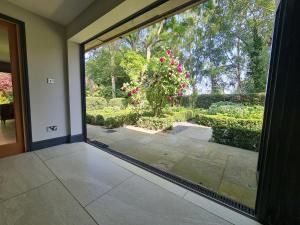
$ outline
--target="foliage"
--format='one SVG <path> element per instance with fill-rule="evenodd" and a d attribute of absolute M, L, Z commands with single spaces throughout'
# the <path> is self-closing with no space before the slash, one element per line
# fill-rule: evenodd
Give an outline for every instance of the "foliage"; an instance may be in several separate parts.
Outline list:
<path fill-rule="evenodd" d="M 128 103 L 126 98 L 112 98 L 114 99 L 110 99 L 108 103 L 109 106 L 112 107 L 116 107 L 122 109 L 126 108 Z"/>
<path fill-rule="evenodd" d="M 131 50 L 128 50 L 124 55 L 124 56 L 121 61 L 120 66 L 124 69 L 125 73 L 129 76 L 130 80 L 134 82 L 140 81 L 142 77 L 142 73 L 145 67 L 146 63 L 146 59 L 140 54 L 135 51 Z"/>
<path fill-rule="evenodd" d="M 137 126 L 139 127 L 146 128 L 152 130 L 164 130 L 171 129 L 174 121 L 174 118 L 170 116 L 165 116 L 167 117 L 141 117 L 137 122 Z"/>
<path fill-rule="evenodd" d="M 265 102 L 265 93 L 256 93 L 254 94 L 226 94 L 222 95 L 206 94 L 197 96 L 197 99 L 194 108 L 203 108 L 208 109 L 213 103 L 222 102 L 222 101 L 227 102 L 239 103 L 240 104 L 252 106 L 250 105 L 257 105 L 264 106 Z M 193 104 L 190 96 L 184 96 L 180 98 L 181 104 L 181 105 L 187 107 L 192 107 Z"/>
<path fill-rule="evenodd" d="M 107 102 L 105 98 L 99 97 L 86 97 L 86 106 L 87 110 L 95 110 L 102 109 L 106 107 L 107 107 Z"/>
<path fill-rule="evenodd" d="M 197 123 L 205 126 L 214 127 L 220 126 L 221 127 L 234 127 L 250 129 L 261 129 L 262 127 L 262 120 L 260 119 L 252 119 L 238 118 L 230 117 L 222 115 L 212 115 L 204 114 L 200 113 L 202 114 L 196 114 L 195 116 L 195 120 Z"/>
<path fill-rule="evenodd" d="M 86 75 L 88 80 L 93 82 L 92 84 L 87 86 L 87 94 L 91 96 L 95 95 L 109 99 L 115 97 L 124 97 L 124 93 L 120 89 L 123 83 L 128 81 L 129 77 L 121 66 L 121 62 L 123 58 L 124 51 L 119 43 L 113 46 L 111 45 L 105 45 L 100 48 L 90 51 L 86 57 L 88 57 L 86 61 Z"/>
<path fill-rule="evenodd" d="M 259 144 L 260 142 L 261 130 L 259 129 L 250 129 L 238 127 L 230 127 L 214 126 L 213 128 L 212 126 L 213 132 L 213 140 L 217 143 L 233 146 L 245 149 L 256 151 L 258 151 Z"/>
<path fill-rule="evenodd" d="M 11 74 L 7 73 L 1 73 L 0 71 L 0 104 L 4 104 L 12 102 L 13 96 L 13 92 L 12 79 Z"/>
<path fill-rule="evenodd" d="M 139 116 L 138 114 L 127 109 L 118 111 L 114 109 L 105 109 L 107 110 L 102 110 L 88 111 L 86 117 L 86 121 L 88 124 L 106 126 L 104 127 L 111 128 L 116 128 L 124 125 L 125 124 L 136 124 L 137 120 L 138 120 Z"/>
<path fill-rule="evenodd" d="M 262 119 L 263 117 L 264 107 L 260 106 L 246 106 L 242 104 L 240 104 L 229 102 L 220 102 L 216 103 L 213 103 L 209 108 L 207 112 L 210 115 L 216 115 L 221 114 L 225 116 L 237 118 L 243 118 Z"/>
<path fill-rule="evenodd" d="M 176 96 L 183 96 L 185 90 L 189 87 L 190 83 L 190 75 L 186 72 L 185 68 L 181 65 L 178 59 L 173 57 L 171 50 L 167 50 L 165 53 L 161 54 L 160 58 L 154 58 L 151 64 L 150 63 L 148 78 L 145 82 L 146 90 L 146 96 L 155 116 L 161 116 L 162 110 L 168 103 L 173 104 L 177 101 Z"/>
<path fill-rule="evenodd" d="M 213 141 L 221 144 L 225 144 L 246 149 L 251 150 L 257 151 L 260 140 L 262 126 L 263 110 L 263 106 L 247 106 L 230 102 L 219 102 L 211 105 L 207 111 L 201 111 L 196 113 L 195 120 L 199 124 L 212 127 L 213 131 Z"/>

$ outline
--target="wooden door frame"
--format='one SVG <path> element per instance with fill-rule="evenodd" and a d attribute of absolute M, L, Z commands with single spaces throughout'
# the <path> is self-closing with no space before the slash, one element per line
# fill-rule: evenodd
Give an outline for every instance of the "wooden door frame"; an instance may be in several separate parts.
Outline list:
<path fill-rule="evenodd" d="M 30 105 L 29 82 L 28 74 L 27 59 L 26 40 L 25 29 L 25 23 L 21 21 L 5 15 L 0 13 L 0 19 L 16 25 L 17 29 L 17 36 L 18 58 L 19 71 L 20 78 L 19 82 L 20 90 L 20 100 L 22 111 L 22 118 L 23 127 L 22 125 L 24 144 L 24 151 L 26 152 L 32 150 L 32 138 L 31 115 Z"/>

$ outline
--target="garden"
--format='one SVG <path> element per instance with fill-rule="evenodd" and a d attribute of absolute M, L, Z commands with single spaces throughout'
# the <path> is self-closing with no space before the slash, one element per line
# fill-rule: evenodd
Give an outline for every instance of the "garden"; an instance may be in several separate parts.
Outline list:
<path fill-rule="evenodd" d="M 259 146 L 263 122 L 265 95 L 270 54 L 275 7 L 274 0 L 217 0 L 209 0 L 204 3 L 156 23 L 104 44 L 85 53 L 86 117 L 88 139 L 134 158 L 144 163 L 176 175 L 193 183 L 198 184 L 250 207 L 254 208 L 257 185 L 256 175 Z"/>
<path fill-rule="evenodd" d="M 210 95 L 190 96 L 186 94 L 190 86 L 191 80 L 189 75 L 184 68 L 172 54 L 172 51 L 168 49 L 156 62 L 152 62 L 151 75 L 144 78 L 140 77 L 128 83 L 124 83 L 121 90 L 127 93 L 127 98 L 115 98 L 108 101 L 104 98 L 100 97 L 87 97 L 86 101 L 87 107 L 87 116 L 86 120 L 88 124 L 104 126 L 111 129 L 127 125 L 133 125 L 142 128 L 161 131 L 171 129 L 174 122 L 184 122 L 188 121 L 212 128 L 212 136 L 211 141 L 218 143 L 246 149 L 256 151 L 258 150 L 262 125 L 264 98 L 265 97 L 263 93 L 248 95 L 229 94 L 227 95 Z"/>

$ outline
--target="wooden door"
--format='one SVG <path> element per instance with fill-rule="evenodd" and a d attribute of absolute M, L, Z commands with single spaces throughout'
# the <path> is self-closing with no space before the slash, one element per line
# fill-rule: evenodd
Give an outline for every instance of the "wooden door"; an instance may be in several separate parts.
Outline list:
<path fill-rule="evenodd" d="M 22 107 L 21 87 L 21 83 L 19 46 L 18 27 L 16 24 L 0 19 L 0 157 L 21 153 L 25 151 Z"/>

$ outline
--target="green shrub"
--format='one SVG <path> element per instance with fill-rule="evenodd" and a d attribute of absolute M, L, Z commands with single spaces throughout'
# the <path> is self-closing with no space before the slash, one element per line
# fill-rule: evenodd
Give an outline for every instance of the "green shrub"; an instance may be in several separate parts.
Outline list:
<path fill-rule="evenodd" d="M 247 119 L 239 118 L 229 117 L 222 115 L 213 115 L 197 114 L 195 117 L 195 121 L 199 124 L 206 126 L 212 127 L 215 126 L 234 127 L 246 128 L 251 129 L 261 129 L 262 125 L 262 120 L 258 119 Z"/>
<path fill-rule="evenodd" d="M 183 108 L 177 107 L 170 107 L 164 111 L 164 113 L 173 117 L 175 122 L 182 122 L 187 121 L 193 119 L 194 115 L 194 111 L 190 109 Z"/>
<path fill-rule="evenodd" d="M 196 100 L 195 107 L 196 108 L 203 108 L 207 109 L 214 103 L 220 102 L 222 101 L 226 101 L 243 104 L 244 105 L 259 105 L 264 106 L 265 98 L 265 93 L 255 93 L 253 94 L 222 94 L 224 95 L 218 94 L 219 95 L 213 94 L 207 94 L 199 95 Z M 193 105 L 191 101 L 194 99 L 190 96 L 186 96 L 181 98 L 181 105 L 186 107 L 190 107 Z"/>
<path fill-rule="evenodd" d="M 142 128 L 146 128 L 152 130 L 166 130 L 172 128 L 172 125 L 174 121 L 174 118 L 171 116 L 167 116 L 165 117 L 141 117 L 137 122 L 137 126 Z"/>
<path fill-rule="evenodd" d="M 212 115 L 198 114 L 194 117 L 197 123 L 202 125 L 212 127 L 213 133 L 213 140 L 218 143 L 242 148 L 256 151 L 258 147 L 260 141 L 260 137 L 262 125 L 262 119 L 249 119 L 229 117 L 222 115 Z"/>
<path fill-rule="evenodd" d="M 108 105 L 111 107 L 119 107 L 121 109 L 125 109 L 127 107 L 128 103 L 127 99 L 125 98 L 112 98 L 114 99 L 110 99 Z"/>
<path fill-rule="evenodd" d="M 95 110 L 102 109 L 106 107 L 107 107 L 107 102 L 105 98 L 99 97 L 86 97 L 86 106 L 87 110 Z"/>
<path fill-rule="evenodd" d="M 216 115 L 221 114 L 224 116 L 232 117 L 237 118 L 243 118 L 262 119 L 263 117 L 264 107 L 262 106 L 246 106 L 242 104 L 240 104 L 229 102 L 220 102 L 216 103 L 213 103 L 206 112 L 211 115 Z"/>
<path fill-rule="evenodd" d="M 228 145 L 245 149 L 256 151 L 258 151 L 259 144 L 260 142 L 261 130 L 255 129 L 249 129 L 230 127 L 212 126 L 213 132 L 213 140 L 217 143 Z"/>
<path fill-rule="evenodd" d="M 132 112 L 129 110 L 122 110 L 116 111 L 105 109 L 106 110 L 102 110 L 88 111 L 86 117 L 86 121 L 88 124 L 104 126 L 108 128 L 116 128 L 124 125 L 125 124 L 136 124 L 137 121 L 140 115 L 138 113 Z"/>

